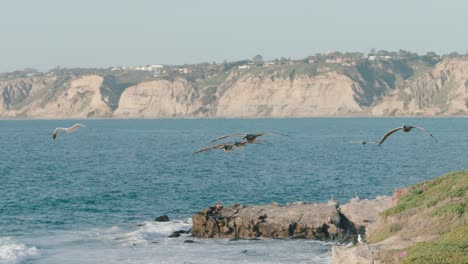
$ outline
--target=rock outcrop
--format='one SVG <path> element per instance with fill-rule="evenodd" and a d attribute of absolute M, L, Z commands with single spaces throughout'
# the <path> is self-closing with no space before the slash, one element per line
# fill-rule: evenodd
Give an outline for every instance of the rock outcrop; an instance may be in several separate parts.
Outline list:
<path fill-rule="evenodd" d="M 339 208 L 334 204 L 324 204 L 297 202 L 283 206 L 277 204 L 252 206 L 236 205 L 225 207 L 218 211 L 213 207 L 208 208 L 192 216 L 193 224 L 191 234 L 196 237 L 209 238 L 249 239 L 258 238 L 299 238 L 323 240 L 332 240 L 344 242 L 349 241 L 355 241 L 358 232 L 364 233 L 367 226 L 376 221 L 378 213 L 390 207 L 391 203 L 391 197 L 379 197 L 378 199 L 353 201 Z"/>
<path fill-rule="evenodd" d="M 236 239 L 269 238 L 309 238 L 323 240 L 339 235 L 339 229 L 342 223 L 341 215 L 335 206 L 323 204 L 296 204 L 285 206 L 265 205 L 251 206 L 235 205 L 223 208 L 220 212 L 214 213 L 212 208 L 208 208 L 193 216 L 193 225 L 191 233 L 194 237 L 210 238 L 231 238 Z"/>

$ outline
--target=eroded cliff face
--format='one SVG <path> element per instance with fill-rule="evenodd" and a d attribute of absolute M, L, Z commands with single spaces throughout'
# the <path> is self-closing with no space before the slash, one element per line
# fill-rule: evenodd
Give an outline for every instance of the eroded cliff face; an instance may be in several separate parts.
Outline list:
<path fill-rule="evenodd" d="M 193 86 L 190 82 L 184 79 L 178 79 L 174 81 L 160 80 L 141 83 L 126 89 L 121 95 L 118 107 L 114 113 L 114 116 L 121 117 L 178 117 L 191 116 L 196 109 L 201 106 L 199 100 L 197 100 L 198 95 Z"/>
<path fill-rule="evenodd" d="M 425 73 L 418 77 L 406 82 L 403 87 L 392 92 L 374 105 L 370 110 L 372 114 L 377 116 L 394 115 L 424 115 L 428 116 L 439 115 L 463 115 L 468 113 L 468 60 L 464 59 L 449 59 L 437 64 L 433 70 Z"/>
<path fill-rule="evenodd" d="M 13 78 L 0 80 L 0 117 L 7 118 L 85 118 L 89 117 L 104 118 L 114 117 L 125 118 L 208 117 L 300 117 L 329 116 L 383 116 L 416 115 L 434 116 L 439 115 L 466 115 L 468 111 L 468 58 L 449 58 L 422 72 L 412 75 L 411 69 L 403 68 L 405 75 L 389 64 L 357 66 L 346 71 L 328 69 L 311 74 L 296 74 L 291 70 L 291 66 L 280 66 L 272 70 L 259 68 L 253 71 L 232 69 L 209 78 L 199 79 L 180 76 L 169 80 L 159 78 L 121 83 L 116 77 L 108 75 L 47 75 L 32 77 Z"/>
<path fill-rule="evenodd" d="M 72 118 L 95 117 L 108 117 L 112 115 L 112 111 L 105 96 L 101 92 L 100 88 L 103 80 L 100 76 L 91 75 L 73 79 L 54 77 L 46 77 L 25 79 L 21 79 L 15 82 L 4 82 L 0 83 L 0 89 L 3 95 L 0 99 L 0 116 L 7 117 L 53 118 Z"/>
<path fill-rule="evenodd" d="M 363 113 L 363 109 L 359 105 L 354 99 L 355 93 L 352 88 L 358 85 L 349 78 L 341 74 L 333 72 L 314 77 L 302 76 L 296 76 L 294 80 L 287 78 L 279 78 L 275 79 L 270 76 L 258 76 L 246 75 L 238 81 L 228 90 L 220 96 L 217 106 L 216 116 L 261 117 L 287 117 L 328 116 L 343 115 Z"/>

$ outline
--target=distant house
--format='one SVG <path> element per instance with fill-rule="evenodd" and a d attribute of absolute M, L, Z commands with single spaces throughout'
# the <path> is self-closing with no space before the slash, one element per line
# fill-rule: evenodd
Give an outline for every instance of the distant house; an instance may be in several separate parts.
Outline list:
<path fill-rule="evenodd" d="M 238 68 L 238 69 L 242 70 L 240 69 L 249 69 L 250 67 L 250 65 L 239 65 Z"/>
<path fill-rule="evenodd" d="M 192 72 L 192 69 L 190 68 L 183 68 L 179 69 L 179 72 L 183 74 L 187 74 Z"/>

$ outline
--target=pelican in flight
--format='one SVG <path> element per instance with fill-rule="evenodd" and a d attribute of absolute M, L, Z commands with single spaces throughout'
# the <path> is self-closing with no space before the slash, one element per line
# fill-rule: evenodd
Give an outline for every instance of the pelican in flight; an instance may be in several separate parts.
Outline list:
<path fill-rule="evenodd" d="M 394 133 L 399 130 L 403 130 L 403 132 L 409 132 L 414 128 L 416 128 L 422 130 L 432 137 L 436 142 L 438 142 L 437 140 L 429 131 L 422 127 L 414 126 L 408 126 L 404 124 L 400 127 L 398 127 L 391 130 L 385 133 L 381 140 L 379 141 L 379 145 L 381 145 L 388 137 Z"/>
<path fill-rule="evenodd" d="M 239 142 L 237 141 L 233 142 L 223 143 L 216 145 L 200 149 L 193 153 L 194 154 L 196 154 L 205 151 L 217 148 L 217 149 L 221 149 L 226 152 L 230 152 L 235 149 L 239 149 L 244 147 L 248 144 L 250 144 L 263 143 L 267 141 L 256 139 L 251 142 L 245 141 Z"/>
<path fill-rule="evenodd" d="M 229 153 L 230 152 L 234 149 L 237 148 L 241 148 L 245 146 L 245 145 L 249 143 L 247 141 L 241 142 L 236 142 L 238 141 L 234 142 L 223 143 L 208 147 L 200 149 L 193 153 L 194 154 L 195 154 L 213 149 L 221 149 L 224 151 Z"/>
<path fill-rule="evenodd" d="M 53 139 L 55 140 L 58 135 L 60 131 L 64 131 L 68 133 L 73 133 L 80 127 L 86 127 L 83 125 L 78 123 L 68 128 L 64 128 L 60 127 L 56 128 L 53 133 Z"/>
<path fill-rule="evenodd" d="M 243 137 L 242 139 L 247 141 L 249 143 L 255 143 L 258 137 L 270 134 L 273 134 L 282 135 L 282 134 L 266 132 L 262 133 L 258 133 L 254 134 L 247 133 L 241 134 L 234 134 L 222 136 L 215 139 L 210 142 L 214 142 L 225 138 L 232 137 L 242 136 Z M 265 142 L 267 141 L 262 141 Z"/>

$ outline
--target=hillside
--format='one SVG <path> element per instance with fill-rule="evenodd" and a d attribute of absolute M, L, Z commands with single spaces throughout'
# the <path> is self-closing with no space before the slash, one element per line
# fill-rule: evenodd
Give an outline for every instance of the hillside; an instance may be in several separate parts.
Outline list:
<path fill-rule="evenodd" d="M 343 263 L 339 261 L 344 257 L 348 259 L 346 263 L 422 263 L 426 264 L 461 263 L 468 263 L 468 214 L 467 210 L 468 198 L 468 171 L 460 171 L 446 174 L 438 178 L 411 186 L 407 189 L 398 191 L 393 198 L 397 200 L 395 206 L 381 213 L 380 220 L 368 229 L 368 235 L 367 239 L 369 243 L 350 248 L 334 248 L 334 263 Z"/>
<path fill-rule="evenodd" d="M 405 115 L 428 116 L 468 115 L 468 57 L 458 56 L 431 60 L 392 58 L 386 56 L 379 59 L 363 57 L 315 59 L 295 61 L 289 60 L 256 64 L 250 61 L 244 61 L 222 65 L 210 64 L 175 66 L 160 66 L 152 68 L 72 69 L 55 69 L 47 73 L 28 73 L 20 72 L 0 74 L 0 118 L 113 118 L 222 117 L 304 117 L 327 116 L 400 116 Z"/>

